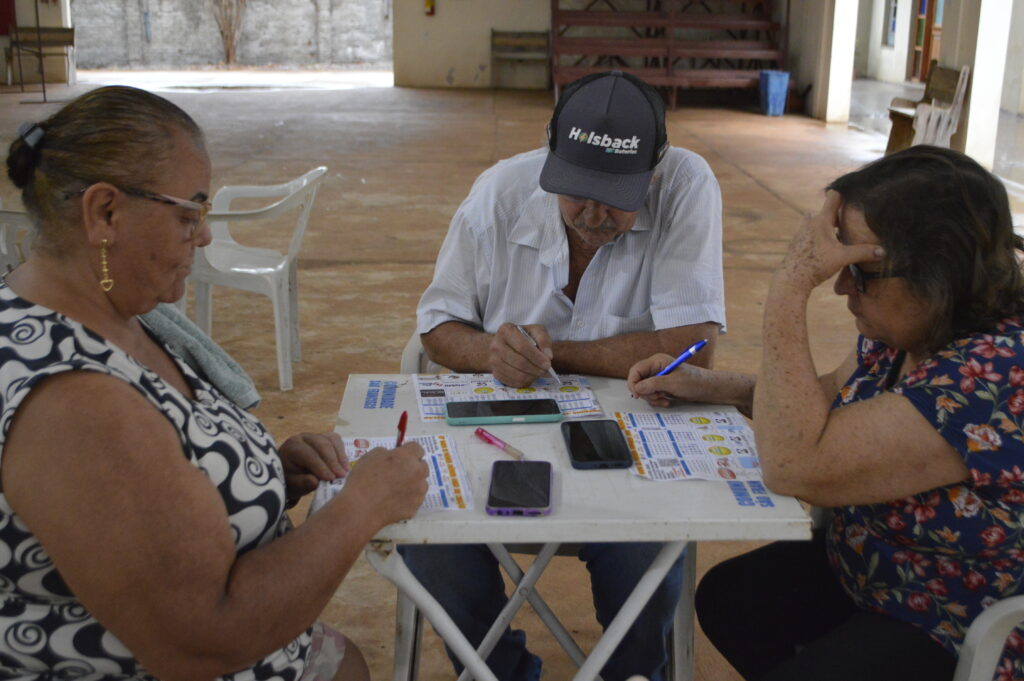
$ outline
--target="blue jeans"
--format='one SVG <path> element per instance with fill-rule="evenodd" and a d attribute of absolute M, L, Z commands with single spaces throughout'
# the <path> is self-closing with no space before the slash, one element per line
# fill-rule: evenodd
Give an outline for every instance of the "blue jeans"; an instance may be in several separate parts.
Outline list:
<path fill-rule="evenodd" d="M 474 647 L 478 647 L 507 601 L 498 562 L 485 545 L 399 546 L 400 552 L 413 574 L 439 602 Z M 652 681 L 663 681 L 668 658 L 667 639 L 682 586 L 681 555 L 601 671 L 603 681 L 623 681 L 633 675 L 644 675 Z M 662 545 L 657 543 L 595 543 L 582 545 L 579 555 L 590 572 L 596 616 L 602 627 L 606 628 L 656 556 Z M 486 661 L 500 681 L 536 681 L 540 678 L 541 660 L 527 650 L 525 632 L 507 628 Z M 446 650 L 458 675 L 464 667 L 446 645 Z M 452 565 L 458 566 L 458 578 L 452 579 Z"/>

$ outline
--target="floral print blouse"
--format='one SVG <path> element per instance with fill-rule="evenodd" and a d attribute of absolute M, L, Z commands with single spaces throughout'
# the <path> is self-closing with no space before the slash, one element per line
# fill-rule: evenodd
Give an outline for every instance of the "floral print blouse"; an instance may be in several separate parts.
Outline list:
<path fill-rule="evenodd" d="M 1021 593 L 1024 574 L 1024 327 L 1018 319 L 1002 321 L 993 334 L 978 334 L 957 340 L 909 371 L 900 382 L 889 389 L 901 360 L 900 353 L 882 343 L 861 337 L 858 346 L 858 366 L 835 400 L 833 408 L 876 396 L 888 390 L 906 397 L 930 424 L 961 454 L 971 476 L 963 482 L 884 503 L 836 508 L 828 541 L 829 559 L 842 585 L 859 606 L 918 626 L 956 656 L 970 622 L 992 602 Z M 1012 632 L 995 678 L 1001 681 L 1024 679 L 1024 631 Z"/>

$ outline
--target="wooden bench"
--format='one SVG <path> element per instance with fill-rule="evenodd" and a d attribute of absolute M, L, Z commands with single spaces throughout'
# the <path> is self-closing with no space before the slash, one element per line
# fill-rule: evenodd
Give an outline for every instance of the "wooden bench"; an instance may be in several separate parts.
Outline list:
<path fill-rule="evenodd" d="M 740 15 L 701 15 L 662 11 L 650 12 L 567 10 L 556 10 L 552 16 L 553 24 L 598 27 L 630 27 L 637 26 L 657 28 L 679 28 L 721 30 L 771 31 L 777 31 L 780 27 L 778 23 L 765 19 Z"/>
<path fill-rule="evenodd" d="M 550 56 L 548 32 L 517 32 L 491 30 L 491 59 L 492 87 L 497 87 L 495 63 L 500 61 L 513 62 L 530 62 L 542 64 L 546 70 Z"/>
<path fill-rule="evenodd" d="M 886 151 L 887 155 L 911 146 L 914 138 L 914 120 L 917 108 L 921 104 L 938 104 L 949 108 L 955 100 L 960 78 L 961 69 L 938 66 L 938 60 L 932 60 L 929 67 L 924 94 L 920 100 L 916 101 L 898 97 L 892 99 L 888 111 L 892 123 Z"/>
<path fill-rule="evenodd" d="M 12 26 L 10 30 L 10 44 L 5 50 L 7 69 L 7 84 L 11 86 L 15 60 L 17 62 L 18 76 L 22 91 L 24 91 L 24 73 L 22 63 L 22 55 L 28 55 L 37 60 L 39 74 L 45 100 L 44 58 L 54 56 L 64 57 L 67 61 L 68 83 L 73 82 L 74 66 L 73 52 L 74 44 L 74 27 L 60 27 Z"/>
<path fill-rule="evenodd" d="M 762 69 L 780 69 L 785 57 L 780 24 L 772 19 L 772 0 L 722 0 L 714 7 L 684 0 L 666 0 L 654 10 L 624 11 L 628 3 L 608 0 L 595 7 L 592 2 L 587 9 L 563 9 L 560 0 L 551 0 L 552 32 L 551 44 L 553 80 L 557 99 L 560 87 L 588 74 L 615 69 L 633 74 L 654 86 L 668 89 L 669 104 L 675 109 L 677 88 L 758 88 Z"/>

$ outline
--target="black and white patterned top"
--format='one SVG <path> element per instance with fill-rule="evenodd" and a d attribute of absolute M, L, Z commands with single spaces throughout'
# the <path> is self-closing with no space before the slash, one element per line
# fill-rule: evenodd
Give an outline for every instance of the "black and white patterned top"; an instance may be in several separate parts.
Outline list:
<path fill-rule="evenodd" d="M 184 455 L 216 485 L 226 507 L 238 555 L 272 541 L 291 529 L 286 513 L 283 469 L 272 437 L 258 420 L 232 403 L 171 353 L 197 398 L 194 402 L 121 350 L 76 321 L 19 297 L 0 281 L 0 458 L 9 426 L 21 402 L 42 379 L 66 371 L 96 371 L 128 382 L 170 421 L 179 436 Z M 70 591 L 46 551 L 8 503 L 0 479 L 0 679 L 51 680 L 152 680 L 128 649 L 100 624 Z M 311 636 L 308 630 L 288 645 L 249 668 L 224 677 L 233 681 L 296 681 L 304 671 Z"/>

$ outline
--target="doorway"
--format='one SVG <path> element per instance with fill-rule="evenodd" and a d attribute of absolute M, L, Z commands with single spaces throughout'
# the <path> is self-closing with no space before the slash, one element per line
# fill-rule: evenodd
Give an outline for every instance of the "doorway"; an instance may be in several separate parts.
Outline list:
<path fill-rule="evenodd" d="M 910 47 L 908 51 L 907 80 L 923 82 L 927 79 L 929 65 L 933 59 L 940 59 L 940 50 L 944 4 L 944 0 L 912 0 L 917 6 L 911 24 Z"/>

